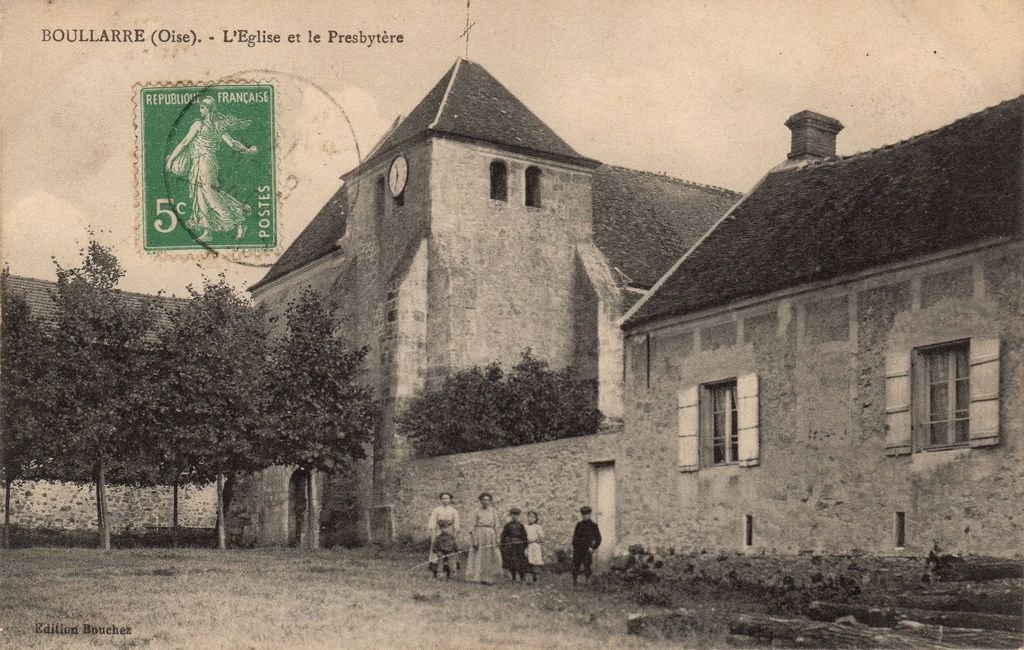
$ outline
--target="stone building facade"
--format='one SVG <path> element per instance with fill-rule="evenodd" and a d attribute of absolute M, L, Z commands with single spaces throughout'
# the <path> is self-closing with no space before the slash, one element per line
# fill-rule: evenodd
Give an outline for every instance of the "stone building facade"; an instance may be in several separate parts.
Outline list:
<path fill-rule="evenodd" d="M 357 168 L 342 176 L 343 185 L 252 292 L 256 301 L 279 314 L 303 287 L 313 286 L 338 306 L 339 328 L 354 346 L 367 346 L 366 380 L 384 404 L 383 417 L 365 463 L 324 480 L 321 508 L 325 543 L 391 539 L 404 524 L 396 521 L 395 496 L 412 450 L 395 428 L 395 418 L 407 402 L 456 370 L 497 361 L 510 367 L 527 348 L 556 368 L 573 366 L 595 385 L 595 402 L 609 420 L 622 420 L 622 335 L 617 321 L 631 303 L 738 197 L 734 192 L 602 164 L 578 154 L 477 63 L 459 59 L 405 118 L 400 118 Z M 240 543 L 284 543 L 297 510 L 289 488 L 290 470 L 279 468 L 242 480 L 231 508 L 233 532 Z"/>
<path fill-rule="evenodd" d="M 1022 98 L 1018 98 L 918 137 L 882 149 L 842 158 L 835 157 L 835 119 L 791 119 L 795 155 L 770 173 L 684 257 L 628 315 L 625 429 L 617 459 L 620 534 L 625 540 L 679 548 L 793 553 L 804 551 L 924 555 L 935 546 L 950 552 L 1014 555 L 1022 552 L 1024 481 L 1024 247 L 1021 240 Z M 832 132 L 810 137 L 800 130 L 823 124 Z"/>

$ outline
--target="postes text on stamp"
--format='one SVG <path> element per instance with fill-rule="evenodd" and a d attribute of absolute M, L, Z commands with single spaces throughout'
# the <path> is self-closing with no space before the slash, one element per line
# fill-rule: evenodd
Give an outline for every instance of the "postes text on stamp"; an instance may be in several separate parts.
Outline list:
<path fill-rule="evenodd" d="M 145 252 L 230 250 L 273 251 L 277 247 L 279 230 L 276 192 L 274 88 L 271 84 L 247 83 L 222 83 L 206 85 L 139 86 L 138 91 L 138 151 L 141 213 L 140 235 Z"/>

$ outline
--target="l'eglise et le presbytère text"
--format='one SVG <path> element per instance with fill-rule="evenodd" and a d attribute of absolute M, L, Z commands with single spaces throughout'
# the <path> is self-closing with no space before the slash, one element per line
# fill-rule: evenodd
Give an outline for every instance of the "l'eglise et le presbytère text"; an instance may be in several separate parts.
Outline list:
<path fill-rule="evenodd" d="M 310 30 L 303 32 L 278 33 L 262 29 L 226 29 L 216 30 L 215 35 L 202 36 L 195 29 L 181 29 L 161 28 L 148 30 L 136 28 L 54 28 L 41 28 L 41 41 L 52 43 L 107 43 L 150 44 L 154 45 L 183 43 L 193 45 L 208 41 L 232 44 L 243 44 L 249 47 L 287 43 L 292 44 L 300 43 L 354 45 L 369 47 L 376 45 L 401 44 L 405 42 L 404 34 L 389 33 L 386 29 L 377 31 L 332 29 L 321 32 Z"/>

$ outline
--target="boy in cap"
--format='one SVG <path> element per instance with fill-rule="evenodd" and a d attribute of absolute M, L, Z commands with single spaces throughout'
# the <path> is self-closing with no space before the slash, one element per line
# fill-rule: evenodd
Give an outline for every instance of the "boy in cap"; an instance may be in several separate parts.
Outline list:
<path fill-rule="evenodd" d="M 598 525 L 591 518 L 592 509 L 588 506 L 583 506 L 580 510 L 582 520 L 576 524 L 573 536 L 573 563 L 572 574 L 573 584 L 577 585 L 577 578 L 580 573 L 584 574 L 589 582 L 592 573 L 593 553 L 600 545 L 602 540 Z"/>
<path fill-rule="evenodd" d="M 503 568 L 509 571 L 513 582 L 518 578 L 521 582 L 525 582 L 525 576 L 529 569 L 526 556 L 526 549 L 528 541 L 526 529 L 519 519 L 522 510 L 513 507 L 509 512 L 510 520 L 504 527 L 500 539 L 500 544 Z"/>

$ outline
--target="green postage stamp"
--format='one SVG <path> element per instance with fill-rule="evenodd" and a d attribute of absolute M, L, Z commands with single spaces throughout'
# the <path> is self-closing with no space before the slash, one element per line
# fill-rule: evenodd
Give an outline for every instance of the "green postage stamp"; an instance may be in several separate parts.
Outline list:
<path fill-rule="evenodd" d="M 137 87 L 139 146 L 138 156 L 141 212 L 140 234 L 145 252 L 215 250 L 272 251 L 277 247 L 279 231 L 276 188 L 274 86 L 267 84 L 237 82 L 206 85 L 145 85 Z"/>

